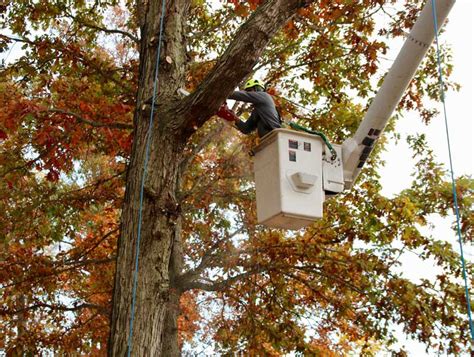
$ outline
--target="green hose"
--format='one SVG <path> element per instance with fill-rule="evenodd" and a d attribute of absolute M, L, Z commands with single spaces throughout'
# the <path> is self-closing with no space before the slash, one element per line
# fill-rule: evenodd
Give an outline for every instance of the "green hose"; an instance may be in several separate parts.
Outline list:
<path fill-rule="evenodd" d="M 323 133 L 311 130 L 300 125 L 289 121 L 289 125 L 292 129 L 306 132 L 315 135 L 319 136 L 322 138 L 326 145 L 329 149 L 331 153 L 331 160 L 335 160 L 337 157 L 337 153 L 327 138 Z"/>

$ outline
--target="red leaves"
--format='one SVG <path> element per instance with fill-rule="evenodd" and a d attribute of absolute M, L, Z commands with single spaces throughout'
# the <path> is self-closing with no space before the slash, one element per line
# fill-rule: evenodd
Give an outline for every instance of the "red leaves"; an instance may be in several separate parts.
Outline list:
<path fill-rule="evenodd" d="M 131 150 L 132 143 L 133 139 L 133 134 L 124 135 L 121 132 L 117 140 L 117 141 L 120 147 L 125 153 L 129 153 Z"/>
<path fill-rule="evenodd" d="M 294 21 L 289 21 L 284 28 L 284 31 L 289 38 L 292 39 L 297 39 L 300 33 Z"/>
<path fill-rule="evenodd" d="M 91 109 L 89 104 L 83 101 L 80 101 L 79 104 L 79 108 L 81 111 L 86 113 L 90 111 L 90 109 Z"/>
<path fill-rule="evenodd" d="M 8 136 L 5 131 L 4 131 L 0 129 L 0 140 L 4 140 L 8 138 Z"/>
<path fill-rule="evenodd" d="M 51 168 L 46 176 L 47 180 L 51 182 L 57 182 L 59 180 L 60 174 L 57 170 Z"/>
<path fill-rule="evenodd" d="M 3 124 L 4 127 L 10 131 L 16 131 L 19 125 L 24 119 L 28 115 L 35 111 L 36 106 L 33 102 L 16 97 L 15 93 L 10 93 L 6 94 L 12 96 L 5 96 L 4 100 L 0 100 L 0 105 L 2 106 L 2 110 L 0 113 L 0 124 Z"/>

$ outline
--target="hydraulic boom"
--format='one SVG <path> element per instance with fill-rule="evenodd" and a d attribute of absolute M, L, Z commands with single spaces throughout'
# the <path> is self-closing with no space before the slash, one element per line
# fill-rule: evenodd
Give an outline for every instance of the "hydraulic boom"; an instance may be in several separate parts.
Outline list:
<path fill-rule="evenodd" d="M 344 141 L 342 149 L 344 188 L 348 189 L 353 185 L 360 171 L 373 149 L 376 142 L 382 133 L 388 121 L 414 75 L 435 37 L 432 0 L 427 1 L 401 50 L 391 68 L 385 77 L 382 85 L 372 102 L 366 114 L 354 136 Z M 438 30 L 441 28 L 456 0 L 434 0 L 436 7 Z"/>

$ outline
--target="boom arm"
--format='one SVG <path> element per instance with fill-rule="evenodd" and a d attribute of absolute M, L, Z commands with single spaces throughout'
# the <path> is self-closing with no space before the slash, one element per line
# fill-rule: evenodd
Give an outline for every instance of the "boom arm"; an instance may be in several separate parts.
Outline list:
<path fill-rule="evenodd" d="M 344 185 L 346 189 L 352 187 L 360 171 L 385 127 L 395 108 L 398 104 L 402 96 L 435 37 L 433 18 L 432 0 L 427 1 L 401 50 L 391 68 L 385 77 L 382 86 L 376 95 L 358 129 L 354 136 L 344 141 L 342 145 L 342 152 L 344 176 Z M 434 0 L 436 4 L 438 30 L 441 28 L 456 0 Z"/>

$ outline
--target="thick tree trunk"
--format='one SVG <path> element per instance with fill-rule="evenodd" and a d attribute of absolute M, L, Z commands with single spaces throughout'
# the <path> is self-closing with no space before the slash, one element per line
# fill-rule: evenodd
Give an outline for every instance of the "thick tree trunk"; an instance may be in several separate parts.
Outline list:
<path fill-rule="evenodd" d="M 170 262 L 174 261 L 172 255 L 175 243 L 179 245 L 180 229 L 179 207 L 175 199 L 178 168 L 183 146 L 159 134 L 157 129 L 155 130 L 145 186 L 142 214 L 141 237 L 139 253 L 138 275 L 136 293 L 135 313 L 131 343 L 131 355 L 136 356 L 161 356 L 162 343 L 170 337 L 164 331 L 174 331 L 168 328 L 164 329 L 164 322 L 170 320 L 167 316 L 169 307 L 174 311 L 179 298 L 177 292 L 170 289 Z M 144 139 L 143 133 L 138 140 L 130 166 L 125 201 L 122 216 L 122 230 L 118 252 L 111 336 L 109 354 L 113 356 L 126 356 L 130 327 L 132 297 L 138 224 L 139 198 L 141 178 L 143 173 Z"/>
<path fill-rule="evenodd" d="M 187 138 L 211 116 L 226 97 L 250 71 L 273 34 L 302 6 L 312 0 L 270 0 L 260 7 L 241 28 L 227 50 L 214 69 L 196 92 L 185 100 L 179 100 L 177 89 L 184 87 L 186 63 L 185 28 L 190 3 L 186 0 L 171 0 L 167 2 L 164 21 L 164 33 L 162 49 L 155 120 L 151 137 L 151 147 L 144 188 L 138 262 L 138 274 L 134 312 L 133 332 L 129 346 L 128 340 L 131 324 L 134 269 L 138 237 L 140 190 L 144 167 L 147 134 L 149 125 L 150 107 L 143 104 L 152 95 L 161 16 L 161 1 L 151 0 L 137 0 L 137 13 L 141 31 L 140 58 L 140 77 L 134 125 L 134 140 L 128 172 L 117 259 L 110 338 L 108 347 L 110 356 L 126 356 L 130 346 L 131 356 L 162 356 L 171 357 L 179 355 L 177 321 L 179 314 L 179 300 L 181 292 L 176 285 L 182 272 L 180 204 L 176 200 L 180 173 L 179 168 Z"/>
<path fill-rule="evenodd" d="M 175 118 L 175 112 L 172 108 L 177 99 L 176 90 L 184 85 L 185 61 L 184 31 L 185 19 L 189 5 L 184 1 L 176 0 L 166 5 L 158 87 L 149 159 L 146 172 L 141 223 L 137 283 L 132 336 L 128 347 L 129 339 L 136 251 L 138 237 L 140 190 L 144 167 L 147 134 L 150 120 L 150 106 L 144 106 L 144 101 L 153 94 L 154 77 L 158 44 L 161 13 L 161 1 L 139 2 L 139 18 L 142 34 L 140 54 L 140 82 L 137 99 L 138 104 L 135 116 L 134 142 L 128 172 L 126 190 L 121 222 L 121 231 L 117 259 L 109 349 L 109 356 L 126 356 L 129 347 L 132 356 L 179 356 L 176 321 L 178 315 L 179 293 L 171 287 L 171 281 L 181 272 L 180 241 L 181 220 L 176 196 L 179 170 L 185 139 L 177 134 L 169 125 Z M 164 353 L 163 348 L 170 352 Z"/>

